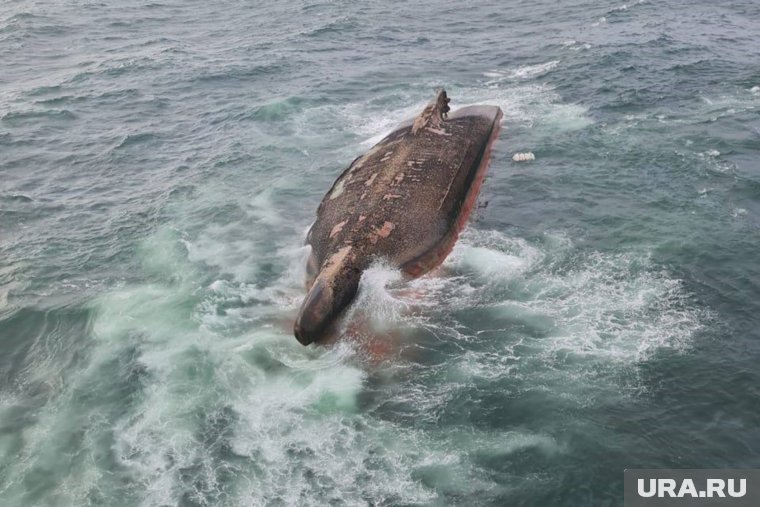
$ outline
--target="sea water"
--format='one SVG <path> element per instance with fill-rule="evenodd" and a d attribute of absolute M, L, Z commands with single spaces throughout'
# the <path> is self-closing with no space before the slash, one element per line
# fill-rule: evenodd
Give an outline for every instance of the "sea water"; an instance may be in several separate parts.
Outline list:
<path fill-rule="evenodd" d="M 757 2 L 572 0 L 524 2 L 174 1 L 4 1 L 0 13 L 0 500 L 2 506 L 401 505 L 621 505 L 624 468 L 760 468 L 760 6 Z M 451 107 L 493 103 L 504 110 L 503 127 L 477 209 L 450 257 L 437 271 L 411 282 L 381 262 L 365 273 L 343 337 L 331 346 L 301 347 L 292 335 L 292 322 L 304 294 L 305 235 L 321 197 L 348 163 L 433 98 L 440 86 L 452 97 Z M 512 155 L 529 152 L 536 160 L 515 162 Z"/>

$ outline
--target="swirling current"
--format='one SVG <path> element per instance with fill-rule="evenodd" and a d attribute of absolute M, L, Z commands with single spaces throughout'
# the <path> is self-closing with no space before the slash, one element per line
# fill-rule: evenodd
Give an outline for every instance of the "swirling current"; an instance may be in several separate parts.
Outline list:
<path fill-rule="evenodd" d="M 541 506 L 621 505 L 624 468 L 760 468 L 760 4 L 752 0 L 632 0 L 352 2 L 339 0 L 223 1 L 3 0 L 0 23 L 0 505 L 202 506 L 206 505 Z M 381 262 L 365 273 L 344 339 L 332 346 L 301 347 L 292 336 L 292 322 L 304 293 L 304 236 L 324 192 L 349 162 L 426 103 L 438 87 L 446 87 L 454 107 L 477 103 L 500 105 L 504 112 L 503 127 L 476 212 L 450 257 L 437 271 L 412 282 Z M 515 162 L 512 155 L 529 151 L 536 160 Z"/>

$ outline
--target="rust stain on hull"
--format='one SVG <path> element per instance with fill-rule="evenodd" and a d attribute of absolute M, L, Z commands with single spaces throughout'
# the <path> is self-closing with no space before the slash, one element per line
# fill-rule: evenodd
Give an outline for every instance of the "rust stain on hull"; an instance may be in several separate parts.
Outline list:
<path fill-rule="evenodd" d="M 424 274 L 442 262 L 451 250 L 477 200 L 477 196 L 488 167 L 492 145 L 498 136 L 502 112 L 497 106 L 469 106 L 448 114 L 448 98 L 443 90 L 413 122 L 404 123 L 365 154 L 357 158 L 338 178 L 319 206 L 316 220 L 309 232 L 306 242 L 312 246 L 310 277 L 306 284 L 311 288 L 300 310 L 295 327 L 296 336 L 304 345 L 318 340 L 355 296 L 361 274 L 374 260 L 382 258 L 414 277 Z"/>

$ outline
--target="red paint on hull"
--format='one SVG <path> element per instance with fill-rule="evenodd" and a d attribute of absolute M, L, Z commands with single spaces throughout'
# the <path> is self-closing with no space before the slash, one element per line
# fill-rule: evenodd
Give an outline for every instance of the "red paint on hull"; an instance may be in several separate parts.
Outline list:
<path fill-rule="evenodd" d="M 492 148 L 495 141 L 498 137 L 501 129 L 500 121 L 502 117 L 501 111 L 494 121 L 494 126 L 490 135 L 485 149 L 466 197 L 459 212 L 458 216 L 450 230 L 439 243 L 426 253 L 414 260 L 403 265 L 402 269 L 405 273 L 414 278 L 421 276 L 439 266 L 451 252 L 461 232 L 464 228 L 475 206 L 483 182 L 489 168 Z"/>

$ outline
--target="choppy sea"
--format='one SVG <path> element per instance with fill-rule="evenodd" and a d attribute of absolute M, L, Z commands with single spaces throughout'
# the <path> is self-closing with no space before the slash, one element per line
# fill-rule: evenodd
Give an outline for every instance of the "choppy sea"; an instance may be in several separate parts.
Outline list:
<path fill-rule="evenodd" d="M 326 506 L 620 506 L 624 468 L 760 468 L 760 4 L 752 0 L 564 0 L 452 2 L 248 1 L 2 0 L 0 11 L 0 504 L 4 506 Z M 348 337 L 329 347 L 301 347 L 292 336 L 292 322 L 304 293 L 304 236 L 323 194 L 351 160 L 428 102 L 438 87 L 446 87 L 454 107 L 478 103 L 500 105 L 505 119 L 477 211 L 448 260 L 435 272 L 409 283 L 388 266 L 377 265 L 365 274 L 351 317 L 381 337 L 381 349 Z M 536 161 L 513 162 L 516 152 L 534 152 Z"/>

